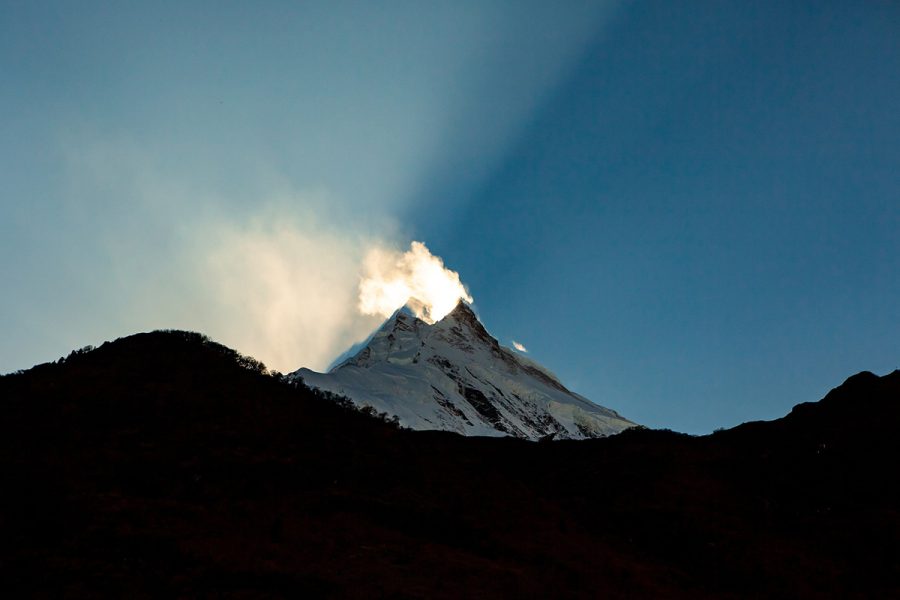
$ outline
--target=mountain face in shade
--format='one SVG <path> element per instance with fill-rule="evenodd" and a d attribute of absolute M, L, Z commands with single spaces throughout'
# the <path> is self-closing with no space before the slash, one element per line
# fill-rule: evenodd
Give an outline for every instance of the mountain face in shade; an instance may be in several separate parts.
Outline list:
<path fill-rule="evenodd" d="M 450 314 L 432 325 L 418 319 L 406 309 L 399 310 L 383 324 L 362 350 L 327 373 L 319 373 L 303 368 L 288 376 L 311 386 L 347 397 L 359 406 L 368 406 L 398 418 L 401 425 L 420 430 L 445 430 L 467 435 L 494 436 L 507 435 L 534 440 L 550 436 L 557 439 L 576 439 L 604 437 L 636 425 L 612 410 L 597 405 L 570 391 L 548 370 L 504 347 L 488 333 L 468 306 L 462 301 Z"/>

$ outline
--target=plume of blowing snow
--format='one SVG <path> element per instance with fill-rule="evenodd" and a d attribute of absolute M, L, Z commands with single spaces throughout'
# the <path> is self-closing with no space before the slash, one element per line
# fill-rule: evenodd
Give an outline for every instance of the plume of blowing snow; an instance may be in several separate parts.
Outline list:
<path fill-rule="evenodd" d="M 430 323 L 436 322 L 452 311 L 460 300 L 472 303 L 472 298 L 460 280 L 458 273 L 446 268 L 441 257 L 433 256 L 423 242 L 412 241 L 410 250 L 403 252 L 376 247 L 371 249 L 365 257 L 362 277 L 359 287 L 359 309 L 362 314 L 388 317 L 399 308 L 408 305 L 420 319 Z"/>
<path fill-rule="evenodd" d="M 528 352 L 525 346 L 521 343 L 514 340 L 513 339 L 512 344 L 515 349 L 520 352 L 526 353 Z"/>

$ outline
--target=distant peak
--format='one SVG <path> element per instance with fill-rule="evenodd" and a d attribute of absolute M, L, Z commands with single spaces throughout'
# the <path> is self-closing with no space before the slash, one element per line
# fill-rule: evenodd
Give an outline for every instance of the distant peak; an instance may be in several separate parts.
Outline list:
<path fill-rule="evenodd" d="M 493 347 L 499 347 L 498 343 L 495 338 L 489 334 L 469 304 L 462 300 L 460 300 L 456 307 L 443 319 L 434 325 L 441 330 L 456 330 L 467 333 L 462 334 L 473 339 L 479 339 Z"/>
<path fill-rule="evenodd" d="M 458 321 L 465 321 L 472 322 L 470 321 L 480 322 L 468 303 L 463 300 L 460 300 L 455 307 L 444 319 L 452 318 Z"/>
<path fill-rule="evenodd" d="M 404 306 L 396 310 L 382 325 L 379 329 L 384 332 L 390 333 L 399 330 L 409 330 L 423 328 L 427 329 L 430 325 L 417 316 L 413 308 L 408 305 Z"/>
<path fill-rule="evenodd" d="M 398 309 L 397 309 L 391 319 L 404 318 L 417 318 L 415 313 L 411 307 L 407 303 Z"/>

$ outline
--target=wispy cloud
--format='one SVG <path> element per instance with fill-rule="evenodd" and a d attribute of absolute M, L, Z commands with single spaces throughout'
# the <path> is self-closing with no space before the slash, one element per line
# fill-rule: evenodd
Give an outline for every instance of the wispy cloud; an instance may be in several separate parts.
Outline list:
<path fill-rule="evenodd" d="M 160 18 L 161 10 L 147 3 L 123 11 L 114 29 L 79 13 L 59 22 L 59 39 L 77 41 L 65 50 L 75 72 L 100 75 L 72 86 L 70 79 L 55 77 L 58 62 L 51 43 L 18 76 L 12 110 L 47 109 L 3 150 L 22 160 L 4 181 L 29 208 L 16 221 L 16 242 L 0 236 L 0 250 L 13 285 L 0 300 L 9 350 L 0 354 L 0 370 L 23 367 L 58 356 L 74 347 L 153 328 L 172 327 L 200 330 L 283 371 L 301 366 L 319 368 L 376 324 L 378 317 L 359 312 L 358 283 L 372 274 L 367 256 L 392 256 L 413 237 L 393 220 L 412 213 L 438 222 L 458 205 L 428 193 L 426 188 L 475 181 L 496 163 L 525 121 L 565 73 L 613 3 L 587 3 L 562 10 L 537 1 L 490 1 L 427 5 L 418 11 L 376 9 L 367 4 L 304 3 L 288 13 L 247 10 L 226 14 L 213 25 Z M 423 285 L 411 282 L 411 295 L 427 295 L 428 315 L 438 316 L 453 297 L 469 298 L 452 277 Z M 160 35 L 147 36 L 146 22 L 164 22 Z M 422 255 L 418 265 L 434 266 L 439 259 Z M 447 286 L 450 293 L 422 292 Z M 414 281 L 419 267 L 406 265 Z M 421 274 L 444 272 L 428 267 Z"/>
<path fill-rule="evenodd" d="M 366 251 L 378 242 L 296 221 L 279 217 L 257 218 L 250 226 L 225 224 L 210 232 L 207 245 L 199 250 L 206 270 L 198 276 L 199 287 L 191 293 L 203 299 L 205 328 L 211 334 L 285 372 L 304 366 L 322 369 L 339 353 L 368 335 L 378 322 L 377 318 L 361 314 L 357 308 L 356 287 L 361 275 L 361 267 Z"/>

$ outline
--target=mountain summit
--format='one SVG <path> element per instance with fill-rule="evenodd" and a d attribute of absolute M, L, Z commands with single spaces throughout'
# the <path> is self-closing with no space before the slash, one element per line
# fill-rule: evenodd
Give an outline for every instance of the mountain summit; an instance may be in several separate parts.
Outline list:
<path fill-rule="evenodd" d="M 359 406 L 368 406 L 397 417 L 402 425 L 415 429 L 446 430 L 466 435 L 498 436 L 506 435 L 535 440 L 550 436 L 559 439 L 603 438 L 635 425 L 614 411 L 595 404 L 569 390 L 548 370 L 502 346 L 486 330 L 468 305 L 461 301 L 452 312 L 436 323 L 429 324 L 417 318 L 405 307 L 398 310 L 387 320 L 360 351 L 325 374 L 302 368 L 289 376 L 308 385 L 347 397 Z"/>

